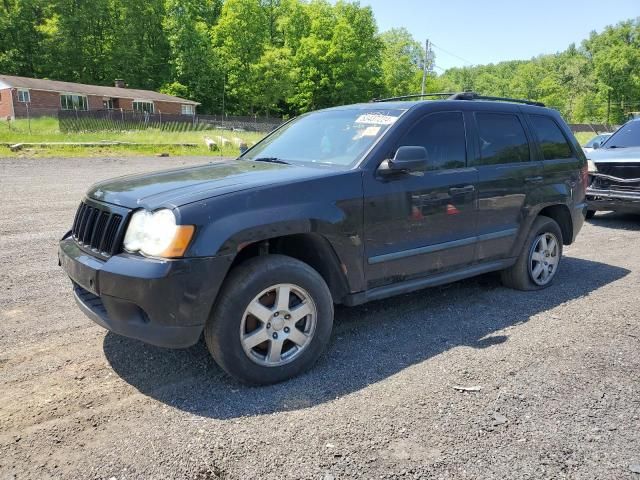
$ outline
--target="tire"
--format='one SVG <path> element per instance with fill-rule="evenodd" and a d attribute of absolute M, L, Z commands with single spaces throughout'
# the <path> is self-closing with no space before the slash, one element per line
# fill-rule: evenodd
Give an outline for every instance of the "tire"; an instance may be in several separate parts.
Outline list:
<path fill-rule="evenodd" d="M 545 216 L 538 216 L 532 226 L 516 263 L 511 267 L 502 271 L 501 276 L 502 282 L 505 286 L 519 290 L 528 291 L 543 289 L 551 285 L 557 273 L 561 261 L 563 241 L 560 226 L 552 219 Z M 549 248 L 544 249 L 545 241 Z M 555 239 L 555 245 L 549 240 Z M 544 235 L 544 243 L 542 239 Z"/>
<path fill-rule="evenodd" d="M 309 369 L 321 355 L 329 341 L 333 323 L 333 300 L 326 283 L 319 273 L 303 262 L 283 255 L 266 255 L 250 259 L 233 270 L 225 281 L 204 330 L 206 344 L 216 363 L 230 375 L 247 384 L 264 385 L 280 382 L 295 376 Z"/>
<path fill-rule="evenodd" d="M 587 210 L 586 214 L 586 218 L 587 220 L 591 219 L 595 216 L 596 212 L 595 210 Z"/>

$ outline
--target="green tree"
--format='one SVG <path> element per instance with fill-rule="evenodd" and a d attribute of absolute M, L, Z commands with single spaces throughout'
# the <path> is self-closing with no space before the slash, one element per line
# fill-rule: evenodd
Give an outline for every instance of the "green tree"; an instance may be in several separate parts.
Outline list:
<path fill-rule="evenodd" d="M 112 67 L 110 81 L 114 78 L 124 78 L 131 87 L 150 89 L 157 89 L 169 80 L 171 73 L 169 61 L 170 55 L 170 48 L 166 33 L 163 27 L 163 21 L 166 15 L 164 0 L 147 0 L 141 1 L 115 0 L 115 13 L 113 19 L 116 26 L 112 50 Z"/>
<path fill-rule="evenodd" d="M 257 113 L 269 115 L 288 113 L 288 108 L 286 101 L 293 89 L 293 81 L 296 75 L 296 71 L 292 69 L 292 58 L 291 51 L 287 48 L 267 47 L 261 56 L 260 61 L 252 66 L 251 76 L 254 80 L 254 98 Z"/>
<path fill-rule="evenodd" d="M 294 66 L 297 70 L 297 78 L 294 95 L 290 97 L 290 103 L 300 112 L 336 105 L 369 100 L 380 95 L 383 91 L 381 63 L 382 42 L 377 33 L 377 29 L 372 10 L 368 7 L 362 7 L 357 3 L 349 3 L 340 1 L 334 6 L 323 0 L 314 0 L 306 7 L 309 20 L 309 34 L 301 40 L 294 59 Z"/>
<path fill-rule="evenodd" d="M 253 113 L 256 107 L 254 97 L 255 92 L 251 70 L 252 65 L 258 63 L 262 55 L 266 41 L 268 37 L 266 12 L 259 0 L 225 0 L 219 21 L 212 31 L 213 42 L 220 56 L 221 65 L 225 94 L 228 100 L 228 110 L 234 113 Z"/>
<path fill-rule="evenodd" d="M 44 49 L 44 42 L 46 37 L 45 26 L 51 14 L 48 7 L 48 2 L 41 0 L 4 0 L 0 5 L 0 72 L 17 75 L 28 76 L 36 76 L 47 71 L 43 69 Z"/>
<path fill-rule="evenodd" d="M 56 0 L 52 5 L 52 20 L 47 27 L 48 38 L 45 46 L 51 54 L 48 56 L 47 75 L 57 79 L 85 83 L 109 83 L 113 80 L 112 57 L 114 46 L 114 6 L 111 0 Z"/>
<path fill-rule="evenodd" d="M 223 79 L 218 56 L 213 47 L 211 34 L 220 12 L 222 4 L 221 0 L 167 0 L 164 26 L 170 48 L 171 82 L 164 87 L 165 92 L 174 91 L 174 95 L 195 100 L 201 102 L 200 113 L 210 113 L 220 111 L 222 107 L 222 97 Z M 178 94 L 179 89 L 182 93 Z"/>
<path fill-rule="evenodd" d="M 384 86 L 384 96 L 391 97 L 419 92 L 421 87 L 422 67 L 424 60 L 424 49 L 405 28 L 390 30 L 381 34 L 380 38 L 383 44 L 381 59 L 382 78 Z"/>

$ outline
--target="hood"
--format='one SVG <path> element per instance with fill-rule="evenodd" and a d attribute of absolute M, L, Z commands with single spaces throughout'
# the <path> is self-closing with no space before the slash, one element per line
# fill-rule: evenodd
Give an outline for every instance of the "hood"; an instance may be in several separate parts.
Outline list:
<path fill-rule="evenodd" d="M 162 207 L 172 208 L 204 199 L 258 187 L 335 174 L 335 170 L 299 166 L 239 160 L 207 164 L 200 166 L 121 177 L 97 183 L 90 187 L 87 196 L 96 200 L 129 208 L 144 208 L 152 210 Z"/>
<path fill-rule="evenodd" d="M 633 162 L 640 162 L 640 147 L 613 148 L 606 148 L 606 147 L 589 152 L 588 157 L 591 160 L 598 163 L 610 163 Z"/>

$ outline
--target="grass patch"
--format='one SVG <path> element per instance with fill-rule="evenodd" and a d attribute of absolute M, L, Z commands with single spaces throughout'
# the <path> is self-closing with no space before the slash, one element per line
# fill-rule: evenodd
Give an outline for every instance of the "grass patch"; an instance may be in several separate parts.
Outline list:
<path fill-rule="evenodd" d="M 186 155 L 237 156 L 240 150 L 233 142 L 223 147 L 216 137 L 221 136 L 231 141 L 236 137 L 250 145 L 263 138 L 266 134 L 253 132 L 241 132 L 215 129 L 202 131 L 170 132 L 154 129 L 116 132 L 110 131 L 101 132 L 67 133 L 60 132 L 57 118 L 45 117 L 31 120 L 19 119 L 9 123 L 5 121 L 0 122 L 0 143 L 82 142 L 116 141 L 145 144 L 146 145 L 123 145 L 91 147 L 58 146 L 44 147 L 28 147 L 18 152 L 12 152 L 8 147 L 0 146 L 0 155 L 4 157 L 50 157 L 61 156 L 65 157 L 117 155 L 122 156 L 144 156 L 165 153 L 172 155 Z M 205 144 L 205 137 L 212 138 L 220 147 L 219 151 L 209 151 Z M 172 144 L 195 143 L 197 147 L 183 147 Z"/>
<path fill-rule="evenodd" d="M 596 136 L 596 134 L 591 132 L 579 132 L 574 134 L 578 141 L 580 145 L 584 145 L 585 144 L 594 137 Z"/>

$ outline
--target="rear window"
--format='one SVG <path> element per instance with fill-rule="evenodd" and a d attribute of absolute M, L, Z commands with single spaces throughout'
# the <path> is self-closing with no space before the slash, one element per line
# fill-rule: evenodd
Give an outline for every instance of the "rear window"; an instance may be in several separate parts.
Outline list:
<path fill-rule="evenodd" d="M 488 165 L 525 162 L 530 160 L 529 145 L 524 129 L 518 117 L 512 114 L 492 113 L 476 113 L 475 117 L 477 122 L 480 146 L 481 164 Z"/>
<path fill-rule="evenodd" d="M 561 130 L 554 120 L 548 117 L 533 114 L 530 118 L 533 129 L 538 139 L 545 160 L 573 158 L 573 152 Z"/>

